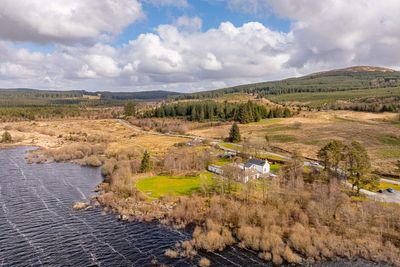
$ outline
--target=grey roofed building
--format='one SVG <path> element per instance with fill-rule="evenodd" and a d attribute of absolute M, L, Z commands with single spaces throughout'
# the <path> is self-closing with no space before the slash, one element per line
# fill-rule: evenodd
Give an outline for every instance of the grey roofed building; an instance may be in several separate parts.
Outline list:
<path fill-rule="evenodd" d="M 265 160 L 255 159 L 257 158 L 253 158 L 251 159 L 250 159 L 246 162 L 244 166 L 246 167 L 244 168 L 248 168 L 252 167 L 252 165 L 264 166 L 266 163 L 266 161 Z"/>
<path fill-rule="evenodd" d="M 268 161 L 255 158 L 251 158 L 253 159 L 250 159 L 243 165 L 244 169 L 255 169 L 260 173 L 264 175 L 270 172 L 270 165 L 268 162 Z"/>

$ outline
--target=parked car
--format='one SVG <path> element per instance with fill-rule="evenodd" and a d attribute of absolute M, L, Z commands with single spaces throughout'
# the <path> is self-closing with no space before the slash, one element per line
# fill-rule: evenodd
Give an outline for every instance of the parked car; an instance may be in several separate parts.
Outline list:
<path fill-rule="evenodd" d="M 394 190 L 391 188 L 387 188 L 387 192 L 392 193 L 394 193 Z"/>
<path fill-rule="evenodd" d="M 380 189 L 379 188 L 378 193 L 383 193 L 383 191 L 384 190 Z"/>

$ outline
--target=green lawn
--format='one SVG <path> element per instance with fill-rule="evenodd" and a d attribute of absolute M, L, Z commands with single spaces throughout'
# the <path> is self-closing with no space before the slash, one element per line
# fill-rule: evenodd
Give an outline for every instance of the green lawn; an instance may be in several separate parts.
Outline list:
<path fill-rule="evenodd" d="M 270 172 L 274 174 L 278 174 L 281 167 L 281 165 L 279 164 L 271 164 L 270 167 Z"/>
<path fill-rule="evenodd" d="M 214 165 L 219 166 L 224 166 L 230 163 L 232 163 L 232 160 L 228 158 L 221 158 L 211 163 Z"/>
<path fill-rule="evenodd" d="M 201 186 L 201 180 L 200 176 L 157 176 L 146 178 L 141 179 L 136 182 L 136 187 L 141 191 L 147 195 L 153 198 L 159 198 L 163 196 L 178 196 L 189 195 L 199 190 Z M 212 178 L 212 174 L 207 172 L 203 172 L 202 175 L 205 175 L 206 178 L 210 183 Z"/>

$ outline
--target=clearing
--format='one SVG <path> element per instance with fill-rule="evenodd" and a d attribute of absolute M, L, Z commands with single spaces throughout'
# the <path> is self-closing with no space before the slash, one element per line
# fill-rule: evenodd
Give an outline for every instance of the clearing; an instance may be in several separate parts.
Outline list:
<path fill-rule="evenodd" d="M 152 198 L 158 198 L 168 196 L 178 196 L 189 195 L 196 191 L 200 190 L 202 183 L 206 182 L 210 183 L 212 178 L 212 174 L 207 172 L 203 172 L 199 175 L 195 176 L 155 176 L 147 178 L 143 178 L 137 181 L 136 184 L 137 189 L 138 189 L 147 195 Z"/>

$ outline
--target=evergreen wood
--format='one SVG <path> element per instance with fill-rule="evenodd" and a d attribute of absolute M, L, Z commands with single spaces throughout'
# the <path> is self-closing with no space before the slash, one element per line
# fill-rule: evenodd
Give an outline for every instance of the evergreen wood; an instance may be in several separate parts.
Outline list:
<path fill-rule="evenodd" d="M 170 104 L 164 104 L 155 109 L 144 113 L 144 117 L 155 117 L 159 118 L 168 117 L 183 117 L 193 121 L 197 121 L 201 122 L 207 120 L 233 120 L 244 124 L 245 123 L 256 122 L 266 118 L 275 118 L 290 117 L 294 114 L 289 108 L 276 106 L 272 107 L 263 106 L 251 101 L 244 103 L 238 103 L 207 101 L 197 101 L 195 102 L 181 102 Z"/>

